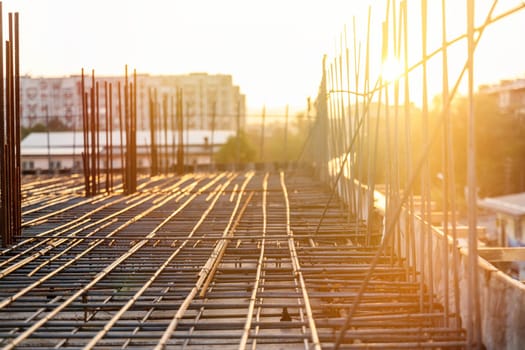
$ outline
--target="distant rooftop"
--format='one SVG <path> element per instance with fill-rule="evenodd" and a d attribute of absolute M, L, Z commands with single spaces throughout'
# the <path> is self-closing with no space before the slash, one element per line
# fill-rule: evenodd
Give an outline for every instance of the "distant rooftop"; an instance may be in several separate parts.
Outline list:
<path fill-rule="evenodd" d="M 508 79 L 499 81 L 499 84 L 485 85 L 479 85 L 479 91 L 486 94 L 497 93 L 502 91 L 515 90 L 520 90 L 525 89 L 525 78 L 520 78 L 522 79 L 518 79 L 510 80 Z"/>
<path fill-rule="evenodd" d="M 502 213 L 508 214 L 514 216 L 525 216 L 525 192 L 496 197 L 486 198 L 482 200 L 478 201 L 478 206 L 487 209 Z"/>
<path fill-rule="evenodd" d="M 47 154 L 48 142 L 53 154 L 80 154 L 83 149 L 83 135 L 81 131 L 68 131 L 64 132 L 49 132 L 49 137 L 47 132 L 34 132 L 28 135 L 21 143 L 21 155 L 28 155 Z M 211 143 L 211 138 L 212 134 L 211 130 L 188 130 L 183 133 L 183 137 L 185 145 L 203 145 L 207 143 Z M 229 136 L 235 136 L 235 131 L 227 130 L 214 130 L 213 141 L 214 145 L 220 145 L 225 144 Z M 137 147 L 149 147 L 151 143 L 151 137 L 149 129 L 141 131 L 137 131 Z M 166 134 L 168 145 L 177 144 L 178 135 L 168 130 Z M 120 146 L 120 132 L 115 130 L 112 134 L 112 140 L 114 148 Z M 157 132 L 156 137 L 156 143 L 159 145 L 164 145 L 165 136 L 164 132 Z M 105 144 L 105 132 L 100 132 L 100 145 Z"/>

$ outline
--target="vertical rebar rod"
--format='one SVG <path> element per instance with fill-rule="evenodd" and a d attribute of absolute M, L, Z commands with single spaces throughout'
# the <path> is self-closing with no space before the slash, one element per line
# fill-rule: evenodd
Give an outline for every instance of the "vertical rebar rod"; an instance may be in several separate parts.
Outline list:
<path fill-rule="evenodd" d="M 339 163 L 339 159 L 337 157 L 336 141 L 334 135 L 333 135 L 335 127 L 333 126 L 334 120 L 334 98 L 335 94 L 332 94 L 331 91 L 334 90 L 332 85 L 333 79 L 333 73 L 332 64 L 329 64 L 326 68 L 326 77 L 325 75 L 327 91 L 329 92 L 327 96 L 327 117 L 326 121 L 328 130 L 327 135 L 328 139 L 327 146 L 327 162 L 329 166 L 337 168 Z M 336 190 L 337 183 L 330 174 L 330 168 L 329 170 L 328 177 L 329 183 L 332 188 L 332 192 Z"/>
<path fill-rule="evenodd" d="M 393 169 L 393 177 L 392 181 L 393 187 L 393 199 L 395 207 L 400 199 L 400 170 L 402 166 L 400 160 L 401 148 L 399 138 L 400 133 L 399 128 L 399 95 L 400 91 L 399 81 L 399 77 L 396 76 L 394 82 L 394 131 L 393 140 L 394 144 L 393 146 L 394 154 L 393 161 L 395 165 Z M 398 12 L 396 12 L 396 3 L 394 0 L 393 5 L 392 17 L 393 27 L 393 43 L 394 59 L 399 62 L 401 48 L 400 44 L 401 40 L 401 19 L 402 13 L 400 7 Z M 396 254 L 402 257 L 401 240 L 401 231 L 398 223 L 396 226 L 396 244 L 395 249 L 397 250 Z M 402 260 L 398 259 L 399 264 L 402 264 Z M 406 270 L 408 270 L 409 266 L 406 266 Z"/>
<path fill-rule="evenodd" d="M 21 222 L 22 218 L 21 209 L 21 169 L 20 124 L 20 79 L 19 48 L 19 13 L 15 11 L 14 16 L 14 93 L 14 121 L 15 125 L 14 132 L 15 139 L 14 140 L 15 162 L 15 185 L 13 189 L 15 193 L 15 229 L 14 234 L 15 238 L 19 238 L 21 235 Z"/>
<path fill-rule="evenodd" d="M 338 98 L 340 125 L 339 123 L 341 138 L 341 148 L 343 153 L 348 147 L 349 140 L 350 135 L 347 134 L 346 120 L 345 105 L 344 82 L 344 69 L 345 65 L 344 62 L 345 58 L 344 53 L 344 45 L 343 43 L 344 33 L 342 33 L 339 39 L 340 51 L 338 55 L 338 66 L 337 68 L 338 72 L 337 77 L 338 91 L 339 89 Z M 350 199 L 350 183 L 346 180 L 342 182 L 342 199 L 341 203 L 343 212 L 347 210 Z M 348 166 L 348 161 L 343 169 L 344 173 Z M 347 215 L 347 219 L 348 221 L 352 215 Z"/>
<path fill-rule="evenodd" d="M 361 58 L 360 51 L 360 42 L 358 45 L 357 39 L 356 20 L 355 15 L 352 19 L 353 27 L 353 47 L 354 69 L 354 81 L 355 91 L 358 92 L 359 90 L 360 62 Z M 356 154 L 352 151 L 350 161 L 351 161 L 350 168 L 350 179 L 353 190 L 352 200 L 353 212 L 356 219 L 356 224 L 358 224 L 358 217 L 357 213 L 359 209 L 358 204 L 359 189 L 356 185 L 356 168 L 357 158 Z M 359 119 L 359 97 L 357 93 L 355 95 L 355 101 L 354 116 L 353 120 L 349 120 L 349 124 L 352 128 L 350 135 L 357 135 L 356 127 Z M 348 85 L 349 92 L 351 90 L 351 85 L 349 80 Z"/>
<path fill-rule="evenodd" d="M 339 90 L 338 81 L 338 59 L 336 56 L 333 62 L 330 66 L 330 81 L 331 89 L 334 93 L 330 94 L 331 99 L 332 116 L 331 120 L 332 124 L 332 129 L 331 138 L 333 142 L 334 151 L 333 154 L 336 158 L 336 168 L 341 168 L 343 150 L 341 144 L 343 137 L 341 134 L 340 105 L 339 100 L 339 92 L 335 92 Z M 341 190 L 343 181 L 333 184 L 338 195 L 342 197 L 343 194 Z"/>
<path fill-rule="evenodd" d="M 391 197 L 392 164 L 391 132 L 390 125 L 389 91 L 390 87 L 389 83 L 386 79 L 382 81 L 384 92 L 385 106 L 384 141 L 386 146 L 384 159 L 385 183 L 385 225 L 389 225 L 391 218 L 391 209 L 393 206 L 391 202 L 392 196 Z M 389 17 L 391 5 L 391 1 L 387 0 L 386 5 L 386 9 L 385 20 L 382 24 L 382 54 L 381 58 L 382 70 L 383 70 L 388 57 L 389 39 Z M 370 245 L 370 240 L 366 242 Z M 392 259 L 393 254 L 389 255 Z M 382 108 L 379 105 L 379 110 Z"/>
<path fill-rule="evenodd" d="M 110 179 L 110 183 L 109 187 L 113 193 L 113 165 L 114 161 L 113 152 L 113 94 L 112 83 L 109 83 L 109 169 Z"/>
<path fill-rule="evenodd" d="M 214 158 L 215 138 L 215 130 L 216 124 L 215 126 L 216 121 L 217 107 L 217 101 L 216 97 L 213 103 L 212 118 L 211 125 L 211 129 L 210 150 L 210 171 L 214 171 Z"/>
<path fill-rule="evenodd" d="M 89 131 L 87 119 L 87 110 L 86 105 L 87 97 L 85 91 L 85 84 L 84 67 L 81 70 L 81 82 L 80 86 L 81 90 L 82 117 L 83 143 L 82 162 L 82 166 L 84 178 L 85 196 L 90 196 L 89 170 L 88 153 L 88 135 Z"/>
<path fill-rule="evenodd" d="M 236 162 L 235 169 L 236 171 L 240 171 L 240 167 L 241 147 L 241 136 L 240 115 L 240 100 L 237 101 L 236 118 L 236 143 L 235 164 Z"/>
<path fill-rule="evenodd" d="M 133 175 L 132 176 L 132 193 L 136 192 L 137 184 L 137 150 L 136 135 L 137 113 L 137 87 L 138 89 L 137 80 L 137 76 L 136 69 L 134 69 L 133 74 L 133 82 L 131 91 L 132 93 L 132 114 L 131 125 L 132 147 L 132 153 L 133 157 L 131 166 Z"/>
<path fill-rule="evenodd" d="M 129 94 L 128 71 L 128 67 L 129 66 L 125 65 L 125 69 L 124 90 L 124 118 L 126 146 L 125 147 L 126 150 L 125 155 L 126 163 L 124 168 L 125 172 L 125 194 L 131 194 L 130 185 L 131 180 L 130 171 L 131 164 L 130 157 L 130 147 L 129 145 L 131 141 L 130 136 L 130 104 L 129 100 L 130 98 Z"/>
<path fill-rule="evenodd" d="M 5 133 L 6 141 L 4 145 L 4 160 L 6 165 L 5 178 L 3 180 L 6 184 L 5 200 L 4 204 L 5 210 L 6 242 L 5 243 L 6 246 L 12 244 L 13 233 L 12 228 L 12 191 L 8 184 L 12 183 L 12 176 L 11 151 L 12 139 L 11 135 L 12 131 L 11 114 L 10 110 L 12 105 L 10 95 L 11 92 L 10 87 L 10 66 L 11 62 L 10 57 L 10 48 L 9 41 L 5 41 L 6 67 L 5 65 L 6 98 L 6 118 Z"/>
<path fill-rule="evenodd" d="M 4 68 L 3 23 L 3 11 L 2 2 L 0 2 L 0 226 L 2 241 L 2 246 L 6 247 L 8 244 L 8 237 L 9 235 L 7 223 L 7 203 L 6 199 L 7 183 L 7 169 L 5 147 L 5 124 L 6 118 L 4 108 L 5 108 L 4 101 Z"/>
<path fill-rule="evenodd" d="M 369 98 L 370 84 L 370 47 L 371 23 L 372 9 L 370 5 L 368 9 L 367 21 L 366 38 L 365 61 L 363 87 L 363 103 L 365 104 Z M 368 105 L 361 110 L 361 114 L 358 119 L 363 122 L 362 131 L 356 125 L 355 131 L 359 136 L 357 140 L 358 147 L 356 152 L 363 153 L 365 149 L 365 144 L 367 141 L 363 131 L 367 129 L 367 119 L 369 110 Z M 357 209 L 355 225 L 358 227 L 360 222 L 363 218 L 364 205 L 366 201 L 362 188 L 359 186 L 357 196 Z M 365 177 L 364 163 L 365 160 L 363 154 L 358 156 L 357 163 L 357 177 L 359 182 L 363 182 Z M 369 237 L 366 237 L 365 244 L 370 244 Z"/>
<path fill-rule="evenodd" d="M 180 176 L 184 171 L 184 134 L 183 111 L 182 107 L 183 105 L 183 92 L 180 87 L 177 91 L 177 105 L 176 114 L 177 124 L 178 138 L 177 161 L 177 172 Z"/>
<path fill-rule="evenodd" d="M 101 187 L 100 181 L 101 177 L 101 173 L 100 169 L 101 167 L 100 163 L 101 159 L 100 148 L 100 133 L 101 129 L 100 116 L 99 93 L 99 83 L 97 80 L 95 87 L 95 115 L 96 137 L 96 194 L 100 193 Z"/>
<path fill-rule="evenodd" d="M 13 121 L 14 117 L 13 94 L 13 64 L 12 41 L 12 14 L 8 13 L 9 39 L 6 43 L 6 85 L 7 89 L 6 96 L 7 106 L 6 110 L 7 114 L 7 125 L 6 129 L 7 145 L 7 152 L 8 174 L 6 178 L 9 184 L 14 184 L 15 169 L 14 162 L 15 164 L 13 147 L 14 137 L 14 125 Z M 15 215 L 14 214 L 14 200 L 15 202 L 13 187 L 15 186 L 9 186 L 7 193 L 8 201 L 7 209 L 8 208 L 7 220 L 8 226 L 8 244 L 12 244 L 14 236 Z"/>
<path fill-rule="evenodd" d="M 104 156 L 105 162 L 105 190 L 108 194 L 110 190 L 110 183 L 109 176 L 110 178 L 109 167 L 109 161 L 110 163 L 109 154 L 109 111 L 108 113 L 109 107 L 108 86 L 108 82 L 104 80 L 104 103 L 105 111 L 104 115 L 105 119 L 105 123 L 104 127 L 105 133 L 105 152 Z"/>
<path fill-rule="evenodd" d="M 163 120 L 164 142 L 164 151 L 163 158 L 162 156 L 164 166 L 163 169 L 164 174 L 167 174 L 169 170 L 168 165 L 168 153 L 169 149 L 168 142 L 168 97 L 165 93 L 163 96 L 162 103 L 162 107 L 163 111 L 162 112 Z"/>
<path fill-rule="evenodd" d="M 346 79 L 347 87 L 346 85 L 347 93 L 347 109 L 348 127 L 347 134 L 350 138 L 353 134 L 352 107 L 351 85 L 350 70 L 350 53 L 346 39 L 346 31 L 345 34 L 345 41 L 346 49 L 345 47 L 346 59 Z M 354 154 L 352 153 L 349 160 L 347 167 L 349 175 L 349 190 L 350 190 L 348 203 L 350 212 L 354 213 L 356 212 L 355 197 L 355 193 L 354 172 L 352 168 L 354 163 Z M 310 102 L 308 99 L 308 118 L 310 114 Z"/>
<path fill-rule="evenodd" d="M 428 159 L 425 159 L 423 169 L 421 176 L 421 217 L 424 219 L 421 225 L 420 246 L 420 283 L 421 293 L 425 288 L 425 277 L 431 284 L 431 279 L 430 274 L 427 278 L 426 273 L 430 273 L 432 267 L 429 262 L 426 266 L 424 261 L 432 254 L 428 250 L 425 254 L 425 249 L 431 247 L 432 241 L 431 233 L 429 225 L 429 219 L 430 201 L 428 187 L 429 172 Z M 423 134 L 422 142 L 428 141 L 428 128 L 429 126 L 428 119 L 427 74 L 427 0 L 421 0 L 421 36 L 422 50 L 421 54 L 422 60 L 422 136 Z M 424 301 L 420 292 L 420 303 L 421 311 L 423 311 Z M 428 271 L 425 270 L 428 265 Z"/>
<path fill-rule="evenodd" d="M 443 230 L 444 236 L 442 240 L 443 277 L 444 309 L 444 323 L 448 328 L 449 322 L 449 259 L 449 227 L 448 214 L 449 208 L 448 203 L 449 199 L 448 168 L 449 164 L 447 146 L 450 133 L 450 116 L 447 102 L 449 98 L 448 79 L 447 35 L 446 32 L 446 0 L 442 0 L 441 4 L 442 16 L 442 93 L 442 110 L 444 122 L 443 123 L 442 167 L 442 189 L 443 197 L 442 202 L 443 220 Z"/>
<path fill-rule="evenodd" d="M 260 162 L 263 163 L 264 163 L 264 148 L 265 142 L 264 137 L 265 139 L 265 126 L 266 112 L 266 108 L 267 107 L 263 106 L 261 117 L 261 122 L 260 141 Z"/>
<path fill-rule="evenodd" d="M 409 54 L 408 31 L 408 15 L 407 2 L 406 0 L 402 2 L 403 23 L 404 73 L 404 111 L 405 153 L 406 153 L 405 190 L 409 191 L 406 195 L 408 199 L 408 205 L 409 213 L 406 224 L 406 236 L 407 242 L 406 249 L 407 259 L 411 264 L 411 266 L 416 266 L 416 250 L 414 232 L 415 225 L 414 214 L 414 205 L 413 190 L 407 186 L 413 175 L 412 156 L 412 142 L 411 131 L 412 133 L 410 106 L 410 88 L 409 73 L 408 58 Z M 411 269 L 414 271 L 411 277 L 412 282 L 416 280 L 416 273 L 415 269 Z"/>
<path fill-rule="evenodd" d="M 126 173 L 124 145 L 124 138 L 125 120 L 123 123 L 122 104 L 122 90 L 121 83 L 119 80 L 117 83 L 117 87 L 118 95 L 117 93 L 118 104 L 118 108 L 119 130 L 119 139 L 120 161 L 120 166 L 122 182 L 123 187 L 123 191 L 126 192 Z"/>
<path fill-rule="evenodd" d="M 284 165 L 285 169 L 287 168 L 288 164 L 288 132 L 289 112 L 289 107 L 290 106 L 286 105 L 285 110 L 285 117 L 284 136 Z"/>
<path fill-rule="evenodd" d="M 49 109 L 47 103 L 44 107 L 45 111 L 46 134 L 46 138 L 47 158 L 47 162 L 48 174 L 51 174 L 52 166 L 51 148 L 50 135 L 49 111 Z"/>
<path fill-rule="evenodd" d="M 156 93 L 156 89 L 150 88 L 148 92 L 149 100 L 149 110 L 150 132 L 150 175 L 154 176 L 158 175 L 158 162 L 157 155 L 156 132 L 156 107 L 157 103 L 156 99 L 157 95 Z"/>
<path fill-rule="evenodd" d="M 91 152 L 90 156 L 91 160 L 91 172 L 90 176 L 91 182 L 91 195 L 97 194 L 96 171 L 96 151 L 96 134 L 95 105 L 95 71 L 93 68 L 92 73 L 90 92 L 90 122 L 89 122 L 91 129 Z"/>
<path fill-rule="evenodd" d="M 176 132 L 177 128 L 176 111 L 177 91 L 175 88 L 175 94 L 170 97 L 170 113 L 171 135 L 171 155 L 170 159 L 173 163 L 171 166 L 173 170 L 173 172 L 175 172 L 176 156 Z"/>
<path fill-rule="evenodd" d="M 8 100 L 9 104 L 8 109 L 8 119 L 9 123 L 8 125 L 9 173 L 9 184 L 15 185 L 15 162 L 14 141 L 15 140 L 14 109 L 13 101 L 14 99 L 13 64 L 14 66 L 13 57 L 13 18 L 12 13 L 8 13 L 8 30 L 9 36 L 8 45 L 8 49 L 6 49 L 6 55 L 8 55 L 7 76 L 6 83 L 8 87 Z M 10 240 L 12 244 L 15 234 L 15 226 L 16 216 L 14 212 L 16 198 L 13 190 L 14 186 L 9 186 L 9 199 L 10 197 L 9 206 Z"/>
<path fill-rule="evenodd" d="M 343 63 L 345 58 L 343 52 L 344 52 L 343 37 L 346 42 L 346 26 L 343 28 L 345 29 L 344 33 L 340 35 L 340 44 L 338 84 L 338 90 L 341 91 L 338 95 L 339 102 L 340 108 L 340 123 L 341 145 L 343 152 L 348 148 L 349 139 L 349 135 L 347 135 L 345 105 L 344 82 L 343 66 L 344 68 L 345 66 Z M 348 206 L 350 199 L 350 185 L 348 181 L 343 181 L 343 197 L 342 205 L 346 204 Z M 350 218 L 350 215 L 347 216 Z"/>
<path fill-rule="evenodd" d="M 468 237 L 468 264 L 469 268 L 468 279 L 468 314 L 467 339 L 469 348 L 481 349 L 482 345 L 479 294 L 478 269 L 477 234 L 477 189 L 476 168 L 475 125 L 474 98 L 474 16 L 475 11 L 473 0 L 467 0 L 467 30 L 468 52 L 468 120 L 467 143 L 467 186 L 468 194 L 467 201 L 469 234 Z"/>

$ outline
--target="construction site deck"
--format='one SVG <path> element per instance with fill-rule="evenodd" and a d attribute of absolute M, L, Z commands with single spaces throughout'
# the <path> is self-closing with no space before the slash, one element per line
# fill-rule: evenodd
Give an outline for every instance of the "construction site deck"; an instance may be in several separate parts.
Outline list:
<path fill-rule="evenodd" d="M 454 319 L 456 315 L 443 313 L 443 307 L 416 282 L 416 271 L 390 249 L 384 249 L 375 268 L 370 267 L 383 236 L 380 223 L 365 224 L 349 214 L 338 200 L 327 200 L 330 194 L 326 187 L 304 171 L 272 172 L 249 171 L 188 174 L 138 178 L 137 193 L 124 195 L 117 180 L 112 192 L 84 198 L 82 177 L 25 178 L 22 190 L 23 235 L 14 245 L 0 252 L 0 346 L 6 349 L 118 349 L 206 349 L 270 349 L 461 348 L 465 346 L 465 331 L 446 318 Z M 372 276 L 361 294 L 360 289 L 367 274 Z"/>

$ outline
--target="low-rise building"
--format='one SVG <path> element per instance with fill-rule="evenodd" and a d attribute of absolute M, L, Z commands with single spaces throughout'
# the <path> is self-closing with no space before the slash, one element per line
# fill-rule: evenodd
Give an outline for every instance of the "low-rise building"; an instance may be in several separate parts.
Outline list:
<path fill-rule="evenodd" d="M 525 192 L 496 197 L 486 198 L 478 201 L 478 206 L 495 213 L 496 217 L 496 221 L 497 239 L 496 246 L 511 249 L 525 249 Z M 510 263 L 510 268 L 507 272 L 515 278 L 521 281 L 525 281 L 525 261 L 519 259 L 517 260 L 504 260 Z"/>
<path fill-rule="evenodd" d="M 496 214 L 496 224 L 498 241 L 496 245 L 503 247 L 512 247 L 525 246 L 525 238 L 524 234 L 525 226 L 525 192 L 495 197 L 485 198 L 478 201 L 478 206 L 482 208 L 490 210 Z"/>
<path fill-rule="evenodd" d="M 23 172 L 56 171 L 67 170 L 78 171 L 82 170 L 82 153 L 84 149 L 83 132 L 69 131 L 67 132 L 34 132 L 27 136 L 21 143 L 21 164 Z M 214 155 L 230 136 L 235 136 L 235 132 L 230 130 L 188 130 L 183 133 L 184 164 L 192 166 L 208 165 L 212 163 Z M 156 141 L 157 155 L 162 166 L 172 169 L 176 164 L 176 158 L 178 143 L 178 135 L 169 130 L 156 135 Z M 108 165 L 109 149 L 104 146 L 112 143 L 113 162 L 112 169 L 120 169 L 122 165 L 122 154 L 121 145 L 125 145 L 125 138 L 121 144 L 119 131 L 114 131 L 107 139 L 112 141 L 106 143 L 106 134 L 101 132 L 98 136 L 100 143 L 100 167 L 104 170 Z M 142 169 L 149 169 L 151 165 L 151 135 L 149 130 L 137 131 L 137 168 Z"/>
<path fill-rule="evenodd" d="M 505 113 L 509 113 L 518 116 L 525 116 L 525 79 L 517 79 L 513 80 L 502 80 L 499 84 L 489 85 L 481 85 L 478 91 L 482 94 L 493 95 L 497 96 L 498 106 L 501 111 Z"/>

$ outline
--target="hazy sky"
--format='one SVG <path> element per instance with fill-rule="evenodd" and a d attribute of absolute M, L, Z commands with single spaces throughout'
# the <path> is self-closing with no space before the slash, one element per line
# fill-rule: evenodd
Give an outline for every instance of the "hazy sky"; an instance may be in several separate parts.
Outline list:
<path fill-rule="evenodd" d="M 380 5 L 385 1 L 361 0 L 121 0 L 3 0 L 4 12 L 20 11 L 21 39 L 21 72 L 36 76 L 59 76 L 79 73 L 81 68 L 95 68 L 98 74 L 121 74 L 125 63 L 141 72 L 156 74 L 182 74 L 191 72 L 230 73 L 246 95 L 249 108 L 256 109 L 265 104 L 272 106 L 305 106 L 307 96 L 315 97 L 321 74 L 322 57 L 324 53 L 333 54 L 345 24 L 351 29 L 352 16 L 357 16 L 359 31 L 364 34 L 368 4 Z M 479 49 L 480 58 L 476 67 L 479 71 L 477 83 L 495 81 L 501 78 L 519 76 L 525 74 L 525 55 L 522 47 L 525 28 L 524 10 L 502 25 L 495 25 L 486 35 Z M 462 32 L 464 25 L 460 10 L 451 12 L 451 36 L 456 25 Z M 475 2 L 480 4 L 478 15 L 482 15 L 493 1 L 484 0 Z M 498 13 L 520 1 L 502 0 Z M 384 17 L 384 10 L 374 10 L 373 14 L 380 18 Z M 416 13 L 410 19 L 414 24 L 419 21 Z M 455 60 L 462 62 L 463 50 Z M 448 1 L 455 6 L 463 1 Z M 373 25 L 374 34 L 381 27 Z M 439 19 L 432 9 L 430 16 Z M 420 1 L 409 0 L 409 6 Z M 434 4 L 440 4 L 438 0 L 430 0 Z M 419 34 L 415 29 L 411 35 Z M 433 28 L 439 34 L 440 28 Z"/>

